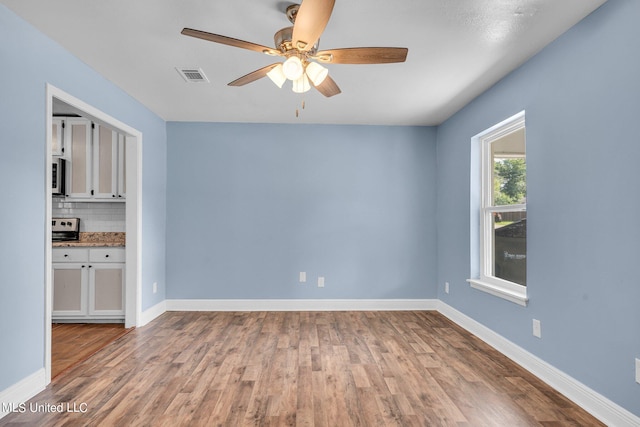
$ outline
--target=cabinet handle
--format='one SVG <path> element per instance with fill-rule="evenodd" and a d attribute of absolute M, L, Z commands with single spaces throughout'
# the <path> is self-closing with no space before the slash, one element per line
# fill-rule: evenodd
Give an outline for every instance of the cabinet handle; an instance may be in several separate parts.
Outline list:
<path fill-rule="evenodd" d="M 68 258 L 69 255 L 68 254 L 64 254 L 64 257 L 67 258 Z"/>
<path fill-rule="evenodd" d="M 106 254 L 105 257 L 108 258 L 109 256 L 109 254 Z"/>
<path fill-rule="evenodd" d="M 82 264 L 82 268 L 85 268 L 87 266 L 83 265 Z"/>
<path fill-rule="evenodd" d="M 113 193 L 112 196 L 114 199 L 116 197 Z"/>

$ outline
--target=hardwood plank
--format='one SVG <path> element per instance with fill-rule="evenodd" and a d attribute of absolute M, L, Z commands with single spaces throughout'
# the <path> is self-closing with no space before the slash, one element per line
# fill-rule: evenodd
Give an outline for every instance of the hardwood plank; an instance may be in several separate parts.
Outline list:
<path fill-rule="evenodd" d="M 596 419 L 498 352 L 436 312 L 169 312 L 145 326 L 132 331 L 56 378 L 45 390 L 30 401 L 35 404 L 86 403 L 86 413 L 25 412 L 11 414 L 0 420 L 0 426 L 60 425 L 201 426 L 433 426 L 554 426 L 559 425 L 602 426 Z"/>
<path fill-rule="evenodd" d="M 125 329 L 123 324 L 96 324 L 54 323 L 52 326 L 52 349 L 51 372 L 52 378 L 56 377 L 68 369 L 69 369 L 132 330 L 130 329 Z"/>

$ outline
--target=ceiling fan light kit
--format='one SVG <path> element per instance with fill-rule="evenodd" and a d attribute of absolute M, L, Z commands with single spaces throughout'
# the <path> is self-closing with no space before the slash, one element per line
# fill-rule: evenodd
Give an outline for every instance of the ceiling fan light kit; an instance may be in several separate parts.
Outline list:
<path fill-rule="evenodd" d="M 314 86 L 319 86 L 325 79 L 328 75 L 328 69 L 315 62 L 309 62 L 306 68 L 306 73 L 310 80 L 313 82 Z"/>
<path fill-rule="evenodd" d="M 304 70 L 301 59 L 296 56 L 290 56 L 282 65 L 284 74 L 287 79 L 292 80 L 296 80 L 300 78 L 303 74 Z"/>
<path fill-rule="evenodd" d="M 366 47 L 335 49 L 318 51 L 319 39 L 327 24 L 333 10 L 335 0 L 305 0 L 299 5 L 291 5 L 286 9 L 286 16 L 294 25 L 277 31 L 274 36 L 275 49 L 242 40 L 188 28 L 182 29 L 182 34 L 196 38 L 285 58 L 284 62 L 268 65 L 230 82 L 229 86 L 242 86 L 267 76 L 281 89 L 287 79 L 293 81 L 293 91 L 297 93 L 307 92 L 313 85 L 324 97 L 331 97 L 342 92 L 332 78 L 328 76 L 328 69 L 314 61 L 336 64 L 375 64 L 404 62 L 408 52 L 407 48 L 386 47 Z"/>
<path fill-rule="evenodd" d="M 304 93 L 310 90 L 311 86 L 310 85 L 309 80 L 306 74 L 302 74 L 299 78 L 293 81 L 293 85 L 292 88 L 293 92 L 298 93 Z"/>
<path fill-rule="evenodd" d="M 277 64 L 271 71 L 267 72 L 267 76 L 271 79 L 271 81 L 275 84 L 280 88 L 283 86 L 287 79 L 283 71 L 283 65 L 281 64 Z"/>

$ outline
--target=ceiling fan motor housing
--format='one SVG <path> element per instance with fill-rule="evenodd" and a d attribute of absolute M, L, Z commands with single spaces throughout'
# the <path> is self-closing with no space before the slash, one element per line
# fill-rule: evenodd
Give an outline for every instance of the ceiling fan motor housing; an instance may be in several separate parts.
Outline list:
<path fill-rule="evenodd" d="M 286 55 L 300 52 L 293 45 L 292 40 L 293 28 L 292 26 L 283 28 L 274 34 L 274 40 L 276 48 Z M 308 56 L 313 56 L 317 52 L 319 44 L 319 39 L 312 48 L 306 52 Z"/>
<path fill-rule="evenodd" d="M 298 11 L 300 7 L 300 4 L 290 4 L 286 9 L 285 13 L 287 17 L 292 24 L 294 24 Z"/>

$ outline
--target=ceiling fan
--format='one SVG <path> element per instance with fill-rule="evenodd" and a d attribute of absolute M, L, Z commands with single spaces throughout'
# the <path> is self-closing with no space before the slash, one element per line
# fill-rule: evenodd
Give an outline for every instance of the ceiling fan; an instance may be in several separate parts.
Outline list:
<path fill-rule="evenodd" d="M 301 4 L 293 4 L 287 7 L 286 14 L 293 26 L 284 28 L 276 32 L 274 36 L 276 49 L 245 41 L 189 28 L 184 28 L 181 34 L 235 47 L 256 51 L 269 55 L 284 57 L 284 61 L 271 64 L 254 71 L 227 84 L 231 86 L 242 86 L 267 76 L 280 88 L 288 80 L 293 81 L 293 91 L 299 93 L 307 92 L 313 86 L 327 98 L 341 93 L 340 89 L 332 78 L 328 76 L 328 70 L 319 63 L 338 64 L 374 64 L 404 62 L 408 52 L 408 48 L 388 47 L 361 47 L 324 50 L 318 50 L 319 39 L 329 20 L 336 0 L 303 0 Z"/>

